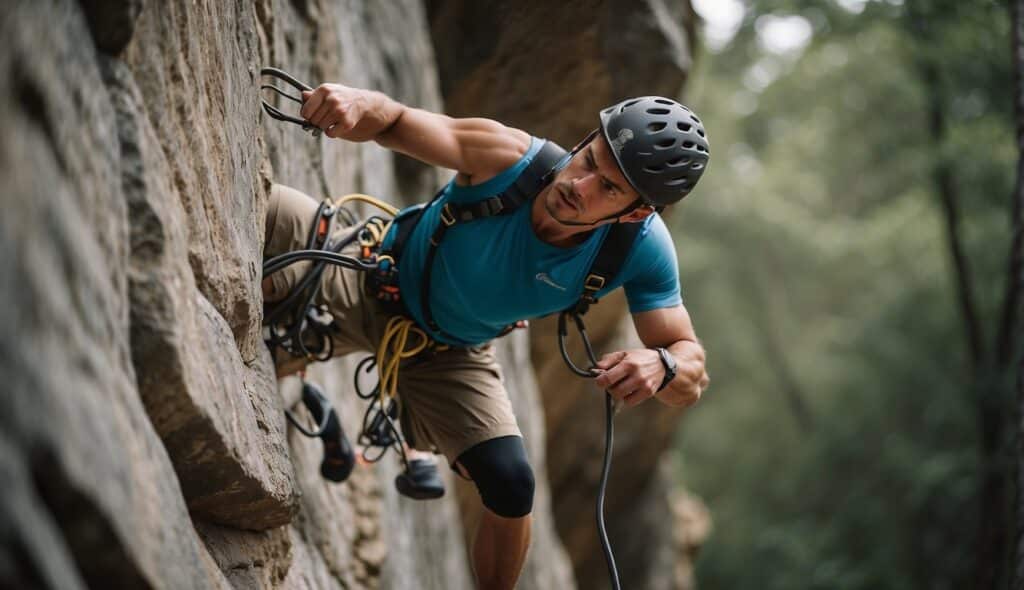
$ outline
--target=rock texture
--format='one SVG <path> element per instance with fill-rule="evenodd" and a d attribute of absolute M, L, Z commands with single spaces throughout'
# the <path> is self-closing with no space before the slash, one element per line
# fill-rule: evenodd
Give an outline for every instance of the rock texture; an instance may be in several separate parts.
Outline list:
<path fill-rule="evenodd" d="M 0 421 L 0 456 L 5 474 L 3 541 L 5 558 L 0 573 L 0 587 L 37 587 L 230 588 L 195 531 L 168 454 L 149 419 L 136 389 L 136 373 L 131 361 L 128 266 L 130 261 L 128 208 L 122 189 L 116 114 L 104 86 L 85 21 L 76 4 L 36 0 L 6 7 L 0 20 L 0 36 L 6 46 L 1 58 L 0 103 L 5 135 L 0 145 L 0 173 L 5 180 L 4 213 L 0 218 L 2 321 L 6 337 L 0 339 L 0 370 L 4 383 Z"/>
<path fill-rule="evenodd" d="M 597 111 L 630 96 L 653 94 L 678 96 L 692 64 L 695 17 L 687 0 L 565 0 L 556 8 L 541 2 L 515 2 L 507 0 L 483 3 L 470 0 L 427 0 L 446 110 L 453 115 L 488 116 L 550 138 L 569 148 L 597 125 Z"/>
<path fill-rule="evenodd" d="M 260 273 L 267 186 L 275 180 L 320 197 L 362 191 L 402 204 L 424 200 L 448 175 L 375 146 L 327 140 L 263 117 L 259 107 L 259 67 L 274 64 L 309 82 L 334 81 L 382 90 L 409 104 L 442 111 L 441 87 L 449 90 L 449 111 L 495 115 L 532 130 L 552 121 L 559 103 L 538 100 L 539 71 L 518 56 L 524 46 L 552 64 L 552 81 L 565 74 L 599 107 L 642 76 L 655 79 L 648 91 L 674 93 L 682 82 L 689 56 L 677 13 L 660 2 L 576 2 L 538 9 L 456 2 L 429 4 L 435 21 L 433 46 L 426 8 L 417 0 L 285 0 L 161 2 L 154 0 L 12 0 L 0 13 L 0 124 L 0 174 L 5 180 L 0 228 L 0 321 L 6 337 L 0 340 L 0 476 L 6 484 L 0 507 L 0 588 L 471 588 L 465 538 L 478 509 L 474 488 L 449 482 L 445 499 L 421 504 L 398 497 L 392 482 L 399 469 L 393 456 L 337 485 L 320 478 L 321 443 L 301 436 L 283 420 L 289 381 L 278 383 L 261 338 Z M 534 378 L 527 332 L 516 332 L 499 345 L 506 379 L 537 473 L 552 472 L 552 484 L 539 477 L 534 542 L 519 588 L 597 588 L 580 568 L 604 569 L 587 558 L 593 537 L 590 509 L 592 461 L 573 462 L 562 444 L 595 454 L 596 428 L 572 428 L 574 417 L 598 407 L 581 389 L 574 397 L 541 399 L 539 386 L 558 378 L 544 361 Z M 308 374 L 330 393 L 352 435 L 364 408 L 351 392 L 352 358 L 318 365 Z M 652 478 L 654 458 L 628 475 L 654 507 L 645 522 L 663 522 L 667 479 Z M 669 550 L 629 575 L 646 581 L 680 566 L 681 529 L 659 532 Z M 589 124 L 574 113 L 547 133 L 565 143 Z M 556 46 L 522 44 L 532 29 L 543 35 L 558 29 Z M 621 448 L 659 453 L 667 437 L 629 444 Z M 519 79 L 528 101 L 509 100 L 507 81 Z M 664 433 L 674 427 L 674 415 L 650 416 Z M 460 30 L 456 24 L 482 19 L 493 26 Z M 623 492 L 613 488 L 610 498 L 621 508 Z M 572 465 L 585 471 L 574 488 Z M 625 548 L 619 562 L 636 554 Z"/>

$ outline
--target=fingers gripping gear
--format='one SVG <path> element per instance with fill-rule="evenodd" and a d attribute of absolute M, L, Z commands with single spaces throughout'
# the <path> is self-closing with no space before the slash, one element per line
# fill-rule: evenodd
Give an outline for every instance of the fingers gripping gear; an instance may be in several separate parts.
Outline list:
<path fill-rule="evenodd" d="M 535 485 L 534 475 L 528 460 L 522 438 L 518 436 L 506 436 L 489 440 L 478 444 L 463 453 L 457 460 L 467 471 L 477 487 L 484 505 L 495 514 L 507 518 L 518 518 L 529 514 L 532 510 Z"/>

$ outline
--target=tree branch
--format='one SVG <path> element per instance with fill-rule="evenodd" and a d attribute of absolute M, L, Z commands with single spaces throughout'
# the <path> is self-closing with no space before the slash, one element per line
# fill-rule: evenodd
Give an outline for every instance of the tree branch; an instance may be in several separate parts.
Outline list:
<path fill-rule="evenodd" d="M 946 225 L 949 250 L 953 264 L 957 295 L 967 339 L 969 356 L 974 372 L 982 365 L 984 352 L 982 330 L 973 293 L 969 263 L 963 248 L 960 232 L 960 215 L 957 206 L 959 198 L 951 167 L 944 157 L 940 156 L 934 166 L 933 173 Z M 927 59 L 918 63 L 928 98 L 930 132 L 934 145 L 941 155 L 947 132 L 942 89 L 938 67 L 933 61 Z"/>

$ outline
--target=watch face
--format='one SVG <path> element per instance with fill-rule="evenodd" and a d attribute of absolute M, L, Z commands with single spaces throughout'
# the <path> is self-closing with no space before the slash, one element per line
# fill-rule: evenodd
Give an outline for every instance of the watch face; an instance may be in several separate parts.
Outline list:
<path fill-rule="evenodd" d="M 673 380 L 676 374 L 676 362 L 673 356 L 664 348 L 659 347 L 658 350 L 662 363 L 665 368 L 665 376 L 658 391 L 660 391 L 666 387 L 669 382 Z"/>
<path fill-rule="evenodd" d="M 676 361 L 672 355 L 664 348 L 659 348 L 658 351 L 661 357 L 663 363 L 667 369 L 675 370 L 676 366 Z"/>

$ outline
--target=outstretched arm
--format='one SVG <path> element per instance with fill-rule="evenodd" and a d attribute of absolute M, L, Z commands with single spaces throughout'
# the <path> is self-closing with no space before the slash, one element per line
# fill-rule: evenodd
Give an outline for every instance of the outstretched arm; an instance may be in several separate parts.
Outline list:
<path fill-rule="evenodd" d="M 529 148 L 530 136 L 522 131 L 485 118 L 456 118 L 406 106 L 379 92 L 349 87 L 338 84 L 324 84 L 313 90 L 303 92 L 304 104 L 299 114 L 331 137 L 360 142 L 373 140 L 381 145 L 430 164 L 459 171 L 461 183 L 478 184 L 496 175 L 517 161 Z"/>
<path fill-rule="evenodd" d="M 677 376 L 661 391 L 656 393 L 665 375 L 665 370 L 657 351 L 647 348 L 615 352 L 605 355 L 599 360 L 597 367 L 605 372 L 595 380 L 598 385 L 608 390 L 615 399 L 624 401 L 626 407 L 631 407 L 651 397 L 655 397 L 666 405 L 687 407 L 695 404 L 710 381 L 705 369 L 705 353 L 696 336 L 688 313 L 682 305 L 634 314 L 633 319 L 638 335 L 646 347 L 665 347 L 677 361 Z"/>

